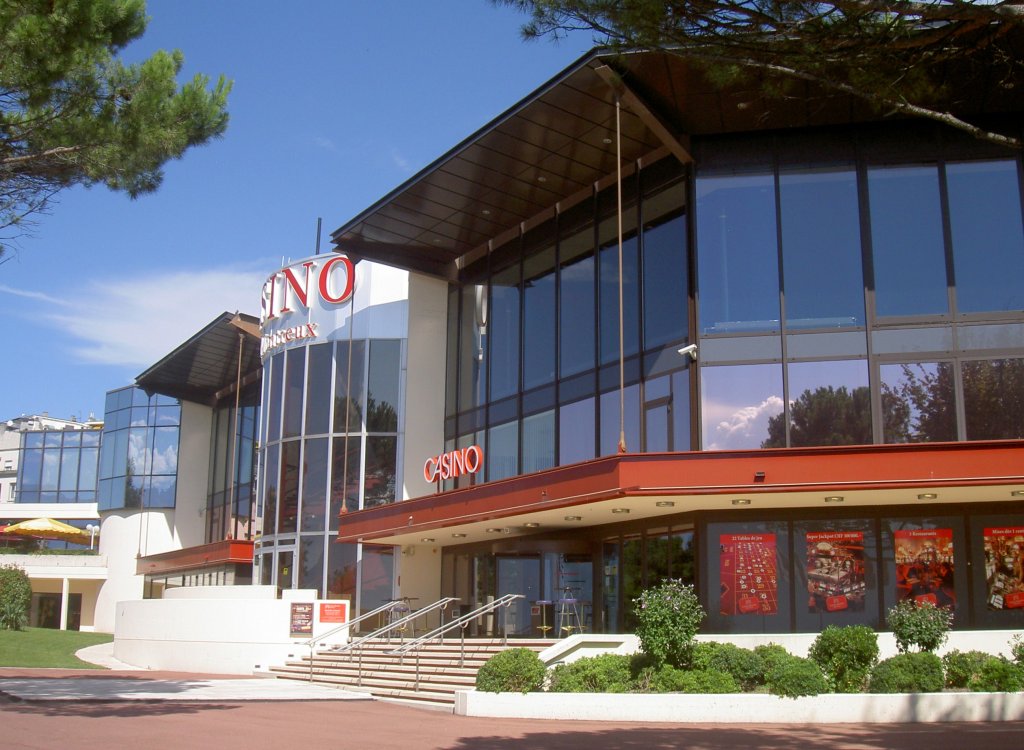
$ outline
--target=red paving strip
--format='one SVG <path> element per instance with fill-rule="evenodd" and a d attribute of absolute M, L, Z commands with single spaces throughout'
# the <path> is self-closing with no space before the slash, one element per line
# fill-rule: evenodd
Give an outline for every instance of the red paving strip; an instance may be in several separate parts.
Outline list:
<path fill-rule="evenodd" d="M 371 750 L 513 750 L 549 748 L 553 750 L 654 750 L 684 748 L 695 750 L 775 750 L 826 746 L 830 750 L 925 750 L 1024 747 L 1024 722 L 881 725 L 863 724 L 817 725 L 687 725 L 504 719 L 467 717 L 384 702 L 182 702 L 173 700 L 111 703 L 15 701 L 0 695 L 0 746 L 5 750 L 106 750 L 136 746 L 149 750 L 255 750 L 286 747 L 321 748 L 364 748 Z M 124 679 L 239 679 L 235 676 L 216 676 L 171 672 L 84 670 L 51 670 L 0 668 L 0 678 L 109 677 Z"/>

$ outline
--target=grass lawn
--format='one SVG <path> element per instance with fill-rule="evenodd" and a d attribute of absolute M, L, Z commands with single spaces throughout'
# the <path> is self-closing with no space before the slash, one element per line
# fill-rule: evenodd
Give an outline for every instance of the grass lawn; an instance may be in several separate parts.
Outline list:
<path fill-rule="evenodd" d="M 100 667 L 82 661 L 74 656 L 77 650 L 89 646 L 111 641 L 114 637 L 109 634 L 73 631 L 63 631 L 45 628 L 27 628 L 21 631 L 0 630 L 0 666 L 17 667 L 36 667 L 86 669 L 95 669 Z"/>

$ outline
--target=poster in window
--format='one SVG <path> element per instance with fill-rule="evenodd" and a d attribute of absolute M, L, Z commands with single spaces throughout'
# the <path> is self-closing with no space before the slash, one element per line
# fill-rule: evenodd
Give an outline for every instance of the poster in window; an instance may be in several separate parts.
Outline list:
<path fill-rule="evenodd" d="M 894 532 L 895 542 L 897 601 L 907 601 L 928 602 L 936 606 L 953 609 L 955 605 L 953 535 L 952 529 L 921 529 L 917 530 L 898 530 Z"/>
<path fill-rule="evenodd" d="M 983 538 L 987 592 L 987 606 L 989 610 L 1019 609 L 1024 607 L 1024 527 L 985 527 Z"/>
<path fill-rule="evenodd" d="M 864 534 L 860 531 L 820 531 L 806 533 L 806 564 L 808 599 L 808 612 L 814 614 L 864 610 L 866 588 L 864 544 Z"/>
<path fill-rule="evenodd" d="M 778 613 L 778 595 L 776 553 L 776 535 L 772 533 L 758 534 L 738 534 L 720 535 L 720 614 L 728 616 L 751 614 L 773 615 Z"/>

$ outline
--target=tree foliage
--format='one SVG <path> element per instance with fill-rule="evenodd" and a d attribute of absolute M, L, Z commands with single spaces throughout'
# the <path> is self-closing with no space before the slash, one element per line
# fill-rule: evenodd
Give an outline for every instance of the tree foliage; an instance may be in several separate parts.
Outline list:
<path fill-rule="evenodd" d="M 755 78 L 765 89 L 801 79 L 864 100 L 886 114 L 892 112 L 934 119 L 1000 145 L 1022 148 L 1017 135 L 997 132 L 953 113 L 945 87 L 952 64 L 964 68 L 967 80 L 992 81 L 995 86 L 1010 90 L 1022 83 L 1021 31 L 1024 26 L 1024 3 L 957 0 L 926 0 L 922 1 L 842 0 L 835 2 L 781 2 L 769 0 L 720 0 L 712 2 L 673 0 L 492 0 L 530 15 L 523 32 L 526 38 L 559 37 L 580 29 L 593 33 L 597 43 L 616 49 L 650 49 L 666 51 L 702 64 L 717 79 L 724 81 Z"/>
<path fill-rule="evenodd" d="M 23 569 L 11 565 L 0 566 L 0 629 L 21 630 L 27 622 L 31 604 L 32 592 L 30 579 Z"/>
<path fill-rule="evenodd" d="M 147 23 L 144 0 L 3 0 L 0 4 L 0 229 L 8 240 L 21 234 L 33 215 L 46 210 L 57 192 L 70 186 L 102 184 L 135 197 L 156 190 L 162 181 L 162 167 L 168 160 L 181 157 L 187 149 L 222 135 L 228 122 L 226 103 L 231 84 L 222 77 L 211 87 L 209 77 L 199 74 L 179 87 L 176 79 L 184 62 L 180 51 L 159 51 L 140 63 L 126 65 L 114 56 L 143 34 Z"/>
<path fill-rule="evenodd" d="M 868 444 L 872 443 L 870 400 L 870 393 L 868 387 L 858 387 L 850 391 L 845 387 L 822 386 L 812 390 L 805 390 L 790 406 L 790 445 L 795 447 L 810 446 Z M 768 436 L 762 444 L 763 448 L 786 447 L 785 422 L 786 416 L 784 412 L 770 418 L 768 425 Z"/>

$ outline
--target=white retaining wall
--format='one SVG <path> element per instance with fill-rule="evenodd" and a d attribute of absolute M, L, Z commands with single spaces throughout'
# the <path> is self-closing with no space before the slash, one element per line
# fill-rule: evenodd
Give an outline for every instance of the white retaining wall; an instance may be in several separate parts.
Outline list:
<path fill-rule="evenodd" d="M 291 637 L 290 632 L 292 600 L 269 599 L 260 587 L 225 587 L 224 598 L 209 598 L 218 592 L 209 590 L 223 587 L 197 587 L 191 591 L 200 593 L 188 598 L 186 589 L 178 589 L 171 598 L 120 602 L 116 606 L 114 658 L 145 669 L 246 675 L 309 653 L 309 647 L 302 645 L 310 636 Z M 319 636 L 339 626 L 335 623 L 320 623 L 320 604 L 349 604 L 335 600 L 322 602 L 311 597 L 307 601 L 313 605 L 313 635 Z M 318 641 L 318 646 L 348 642 L 348 629 L 344 628 L 331 637 Z M 246 599 L 237 598 L 240 590 L 257 589 Z M 351 619 L 347 608 L 345 619 Z"/>

